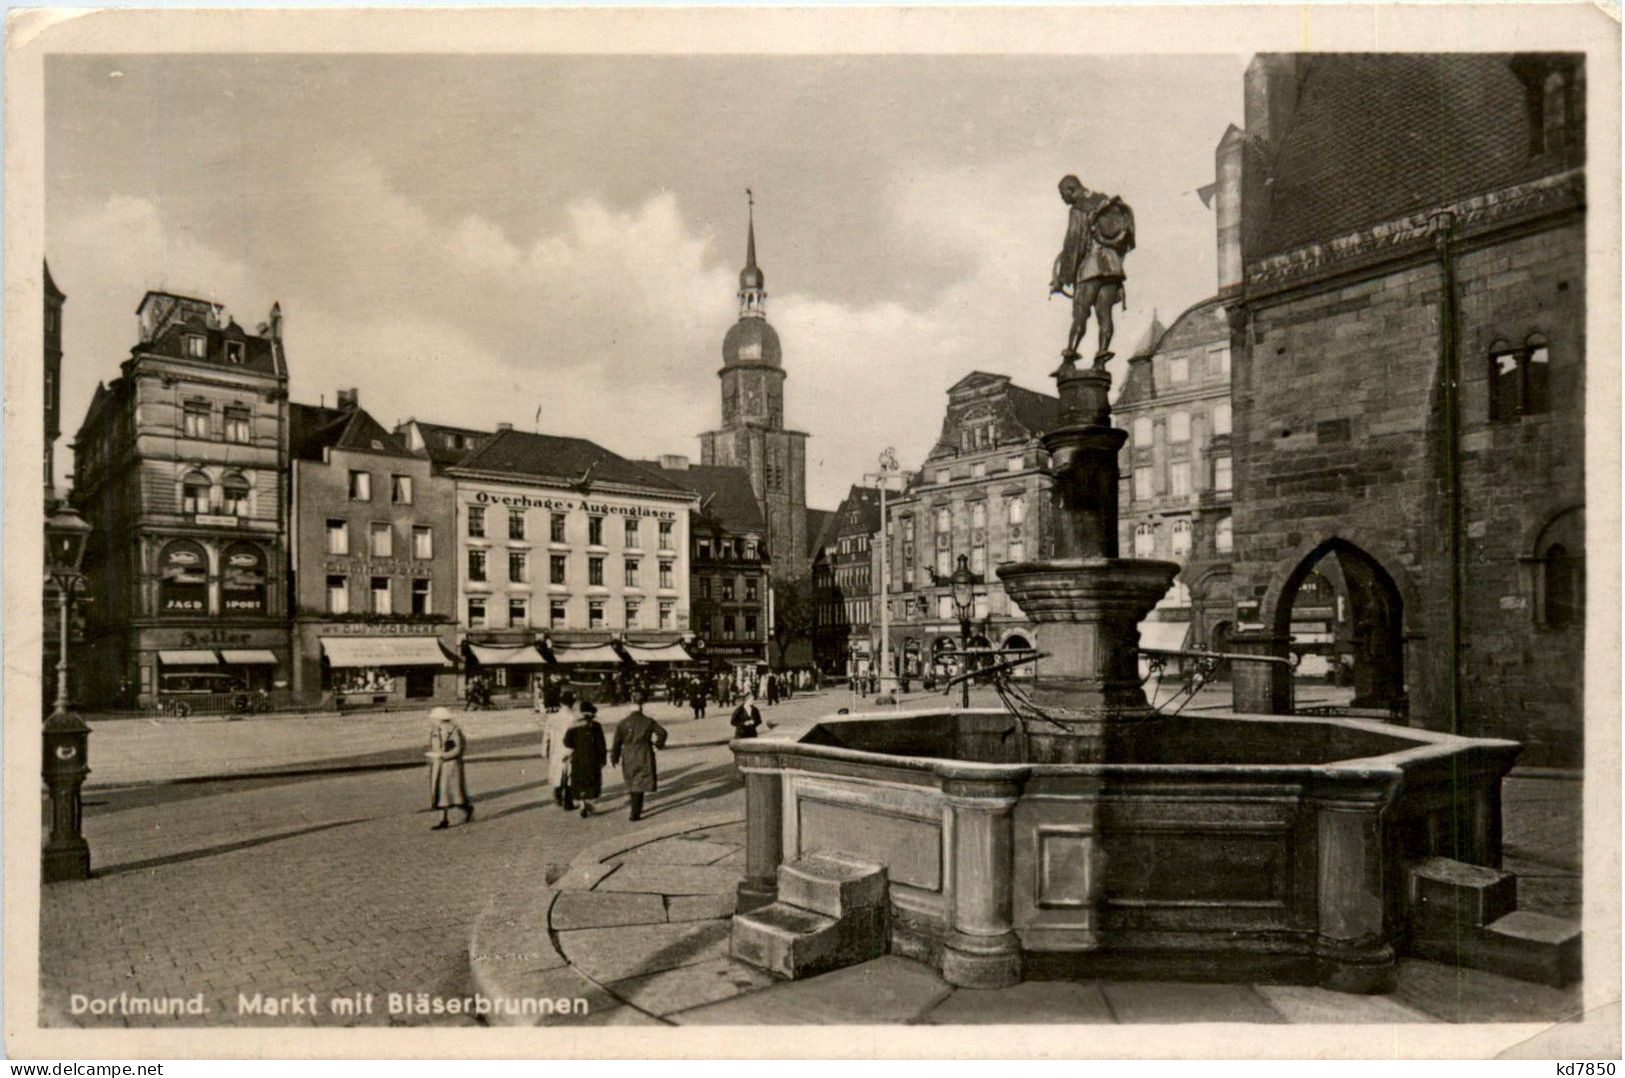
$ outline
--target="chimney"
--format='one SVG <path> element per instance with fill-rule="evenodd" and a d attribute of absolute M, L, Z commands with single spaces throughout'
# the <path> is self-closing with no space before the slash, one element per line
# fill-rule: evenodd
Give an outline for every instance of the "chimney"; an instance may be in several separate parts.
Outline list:
<path fill-rule="evenodd" d="M 1244 85 L 1244 127 L 1251 135 L 1266 140 L 1272 153 L 1279 147 L 1295 116 L 1300 79 L 1300 61 L 1296 55 L 1281 53 L 1260 53 L 1255 56 L 1247 68 Z"/>
<path fill-rule="evenodd" d="M 513 430 L 513 424 L 510 422 L 499 422 L 496 426 L 497 432 L 509 431 Z"/>
<path fill-rule="evenodd" d="M 336 393 L 336 406 L 339 410 L 352 411 L 359 407 L 358 389 L 355 387 L 339 388 Z"/>
<path fill-rule="evenodd" d="M 1231 124 L 1219 144 L 1215 154 L 1215 185 L 1214 200 L 1217 247 L 1217 283 L 1220 294 L 1240 289 L 1243 279 L 1242 238 L 1242 185 L 1246 140 L 1242 131 Z"/>
<path fill-rule="evenodd" d="M 662 469 L 682 471 L 688 469 L 690 462 L 686 455 L 674 454 L 662 454 L 659 458 L 659 464 Z"/>

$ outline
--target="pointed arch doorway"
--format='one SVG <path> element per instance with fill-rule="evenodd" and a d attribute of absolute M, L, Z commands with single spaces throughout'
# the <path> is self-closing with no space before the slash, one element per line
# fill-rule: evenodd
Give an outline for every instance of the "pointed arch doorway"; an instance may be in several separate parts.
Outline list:
<path fill-rule="evenodd" d="M 1294 608 L 1302 588 L 1311 577 L 1332 581 L 1332 617 L 1327 620 L 1327 643 L 1351 656 L 1355 708 L 1383 710 L 1395 715 L 1405 714 L 1407 698 L 1404 659 L 1404 603 L 1399 585 L 1376 558 L 1349 540 L 1334 537 L 1319 544 L 1300 559 L 1287 576 L 1275 605 L 1273 630 L 1278 639 L 1308 635 L 1294 627 Z"/>

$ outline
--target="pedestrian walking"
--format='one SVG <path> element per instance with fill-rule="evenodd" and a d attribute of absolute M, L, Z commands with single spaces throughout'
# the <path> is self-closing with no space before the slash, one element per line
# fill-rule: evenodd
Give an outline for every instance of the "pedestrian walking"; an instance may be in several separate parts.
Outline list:
<path fill-rule="evenodd" d="M 620 766 L 630 802 L 629 820 L 636 821 L 641 818 L 646 794 L 655 792 L 659 786 L 655 750 L 664 748 L 667 740 L 667 730 L 644 712 L 641 700 L 637 708 L 616 725 L 609 761 Z"/>
<path fill-rule="evenodd" d="M 569 750 L 565 744 L 565 736 L 569 729 L 579 722 L 576 697 L 572 692 L 564 691 L 559 694 L 559 707 L 548 714 L 544 732 L 544 756 L 548 760 L 547 779 L 556 804 L 568 810 L 575 807 L 570 795 L 569 778 Z"/>
<path fill-rule="evenodd" d="M 766 683 L 766 701 L 769 706 L 775 705 L 779 700 L 780 694 L 779 685 L 780 683 L 777 675 L 771 673 L 767 676 Z"/>
<path fill-rule="evenodd" d="M 572 796 L 580 802 L 580 816 L 585 817 L 592 815 L 592 801 L 602 795 L 602 772 L 607 756 L 606 740 L 601 725 L 596 721 L 596 706 L 589 701 L 581 703 L 579 720 L 564 733 L 563 742 L 570 754 L 568 798 Z"/>
<path fill-rule="evenodd" d="M 754 694 L 748 694 L 732 714 L 730 722 L 734 729 L 734 738 L 754 738 L 758 736 L 757 731 L 763 724 L 762 715 L 755 702 Z"/>
<path fill-rule="evenodd" d="M 436 830 L 449 828 L 449 811 L 453 808 L 462 809 L 464 824 L 473 819 L 474 807 L 467 793 L 464 765 L 466 742 L 464 733 L 452 718 L 450 710 L 444 707 L 434 707 L 429 715 L 434 722 L 430 730 L 429 749 L 425 754 L 430 762 L 431 807 L 441 811 L 440 821 L 431 828 Z"/>
<path fill-rule="evenodd" d="M 692 687 L 692 694 L 689 700 L 689 704 L 693 712 L 693 716 L 696 721 L 706 718 L 707 698 L 704 683 L 700 681 L 695 681 Z"/>

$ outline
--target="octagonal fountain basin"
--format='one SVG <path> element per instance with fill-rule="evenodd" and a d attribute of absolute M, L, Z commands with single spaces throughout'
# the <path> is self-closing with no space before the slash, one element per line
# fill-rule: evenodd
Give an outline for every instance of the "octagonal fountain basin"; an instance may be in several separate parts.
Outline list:
<path fill-rule="evenodd" d="M 1305 983 L 1359 992 L 1388 990 L 1409 917 L 1406 864 L 1433 854 L 1496 867 L 1500 860 L 1500 787 L 1521 746 L 1360 720 L 1277 716 L 1178 717 L 1156 720 L 1096 762 L 1023 763 L 1023 733 L 1005 710 L 957 710 L 826 720 L 794 740 L 758 739 L 732 743 L 747 786 L 747 877 L 739 887 L 740 913 L 775 900 L 779 865 L 815 854 L 831 854 L 887 869 L 890 950 L 935 965 L 952 984 L 987 988 L 1026 979 L 1092 977 Z"/>

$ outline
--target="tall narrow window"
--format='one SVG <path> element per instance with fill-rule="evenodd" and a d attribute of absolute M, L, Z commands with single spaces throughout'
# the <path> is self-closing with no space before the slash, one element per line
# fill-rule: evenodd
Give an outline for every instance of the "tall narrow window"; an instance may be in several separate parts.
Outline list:
<path fill-rule="evenodd" d="M 485 582 L 487 577 L 487 551 L 480 549 L 470 549 L 468 553 L 468 579 L 473 582 Z"/>
<path fill-rule="evenodd" d="M 550 568 L 549 582 L 554 585 L 563 585 L 567 583 L 567 555 L 554 554 L 550 556 L 549 562 Z"/>
<path fill-rule="evenodd" d="M 433 558 L 433 543 L 432 528 L 428 526 L 413 526 L 413 556 L 417 559 L 426 560 Z"/>
<path fill-rule="evenodd" d="M 1181 519 L 1173 523 L 1171 535 L 1172 544 L 1170 549 L 1175 557 L 1181 557 L 1190 554 L 1192 542 L 1192 525 L 1190 521 Z"/>
<path fill-rule="evenodd" d="M 1170 444 L 1181 444 L 1189 441 L 1191 434 L 1190 416 L 1188 412 L 1182 411 L 1176 411 L 1170 415 L 1168 425 Z"/>
<path fill-rule="evenodd" d="M 206 357 L 207 345 L 206 337 L 199 335 L 187 335 L 184 339 L 185 351 L 187 358 L 201 359 Z"/>
<path fill-rule="evenodd" d="M 1232 458 L 1228 456 L 1221 456 L 1214 459 L 1214 489 L 1218 492 L 1228 492 L 1232 490 Z"/>
<path fill-rule="evenodd" d="M 526 537 L 526 516 L 523 509 L 510 509 L 508 516 L 508 538 L 512 541 L 523 541 Z"/>
<path fill-rule="evenodd" d="M 1213 433 L 1215 436 L 1232 434 L 1232 407 L 1229 401 L 1223 401 L 1215 405 L 1212 414 Z"/>
<path fill-rule="evenodd" d="M 415 615 L 427 615 L 432 613 L 431 600 L 430 580 L 423 578 L 417 578 L 412 580 L 411 589 L 411 613 Z"/>
<path fill-rule="evenodd" d="M 187 438 L 205 439 L 210 437 L 210 426 L 211 410 L 207 403 L 189 402 L 183 408 L 183 432 Z"/>
<path fill-rule="evenodd" d="M 1576 558 L 1562 544 L 1554 544 L 1546 550 L 1541 566 L 1545 603 L 1545 624 L 1552 628 L 1564 628 L 1583 620 L 1583 592 L 1580 586 L 1580 573 Z"/>
<path fill-rule="evenodd" d="M 664 589 L 673 589 L 675 586 L 673 562 L 662 560 L 659 564 L 659 588 Z"/>
<path fill-rule="evenodd" d="M 625 559 L 624 564 L 624 586 L 628 588 L 639 588 L 639 562 L 635 559 Z"/>
<path fill-rule="evenodd" d="M 349 496 L 351 500 L 360 501 L 370 501 L 370 472 L 351 470 L 349 474 Z"/>
<path fill-rule="evenodd" d="M 588 628 L 593 629 L 601 629 L 605 627 L 605 603 L 601 600 L 591 600 L 588 604 Z"/>
<path fill-rule="evenodd" d="M 222 510 L 226 515 L 245 517 L 250 516 L 250 487 L 243 475 L 233 474 L 225 477 L 222 483 Z"/>
<path fill-rule="evenodd" d="M 397 475 L 391 476 L 391 483 L 392 501 L 397 504 L 413 504 L 413 490 L 412 477 L 408 475 Z"/>
<path fill-rule="evenodd" d="M 604 558 L 600 556 L 588 558 L 588 582 L 589 586 L 600 587 L 604 586 Z"/>
<path fill-rule="evenodd" d="M 554 512 L 550 516 L 550 542 L 557 543 L 562 543 L 566 541 L 566 514 Z"/>
<path fill-rule="evenodd" d="M 326 523 L 327 542 L 326 547 L 327 553 L 333 555 L 349 555 L 349 536 L 348 521 L 340 519 L 329 519 Z"/>
<path fill-rule="evenodd" d="M 604 518 L 600 515 L 590 515 L 589 520 L 589 533 L 588 540 L 590 546 L 604 546 L 604 536 L 603 532 Z"/>
<path fill-rule="evenodd" d="M 549 628 L 563 628 L 567 621 L 567 601 L 560 599 L 550 600 L 549 607 Z"/>
<path fill-rule="evenodd" d="M 392 612 L 390 582 L 388 577 L 372 577 L 371 581 L 372 613 L 388 615 Z"/>
<path fill-rule="evenodd" d="M 349 612 L 348 590 L 348 580 L 346 576 L 334 574 L 326 576 L 327 609 L 329 613 L 338 614 L 344 614 Z"/>
<path fill-rule="evenodd" d="M 510 550 L 508 554 L 508 573 L 510 582 L 519 584 L 528 583 L 528 554 L 524 551 Z"/>
<path fill-rule="evenodd" d="M 529 624 L 528 600 L 523 597 L 511 597 L 508 601 L 508 612 L 509 626 L 513 628 L 527 628 Z"/>
<path fill-rule="evenodd" d="M 248 409 L 237 407 L 226 408 L 224 415 L 225 424 L 224 428 L 225 438 L 229 443 L 248 444 L 251 439 L 251 414 Z"/>
<path fill-rule="evenodd" d="M 393 535 L 392 526 L 386 522 L 376 522 L 371 525 L 370 532 L 370 551 L 372 556 L 378 558 L 387 558 L 393 556 Z"/>
<path fill-rule="evenodd" d="M 1488 411 L 1490 420 L 1510 420 L 1526 415 L 1544 414 L 1550 410 L 1550 349 L 1546 338 L 1533 334 L 1520 349 L 1499 341 L 1492 347 L 1488 362 Z"/>
<path fill-rule="evenodd" d="M 624 524 L 624 548 L 636 550 L 640 547 L 640 520 L 635 517 L 627 517 Z"/>
<path fill-rule="evenodd" d="M 1134 419 L 1132 426 L 1132 446 L 1137 449 L 1150 448 L 1154 441 L 1154 427 L 1153 420 L 1148 416 L 1139 416 Z"/>
<path fill-rule="evenodd" d="M 210 512 L 211 484 L 209 478 L 200 472 L 189 473 L 182 481 L 182 512 L 197 514 Z"/>
<path fill-rule="evenodd" d="M 1188 497 L 1190 493 L 1190 472 L 1188 463 L 1180 462 L 1170 465 L 1169 471 L 1170 479 L 1170 496 L 1177 498 Z"/>
<path fill-rule="evenodd" d="M 1227 517 L 1218 522 L 1215 532 L 1215 548 L 1220 553 L 1230 553 L 1233 549 L 1233 527 L 1231 519 Z"/>
<path fill-rule="evenodd" d="M 674 550 L 674 523 L 670 521 L 660 521 L 658 528 L 659 548 L 664 551 Z"/>
<path fill-rule="evenodd" d="M 481 595 L 467 598 L 467 623 L 470 628 L 480 628 L 485 627 L 487 614 L 487 599 Z"/>
<path fill-rule="evenodd" d="M 470 505 L 467 510 L 467 536 L 482 539 L 485 535 L 485 514 L 483 506 Z"/>
<path fill-rule="evenodd" d="M 1148 558 L 1154 555 L 1155 549 L 1155 533 L 1154 526 L 1148 523 L 1142 523 L 1136 526 L 1134 541 L 1135 557 L 1140 558 Z"/>
<path fill-rule="evenodd" d="M 625 629 L 635 629 L 640 627 L 640 603 L 635 600 L 627 600 L 624 605 Z"/>

